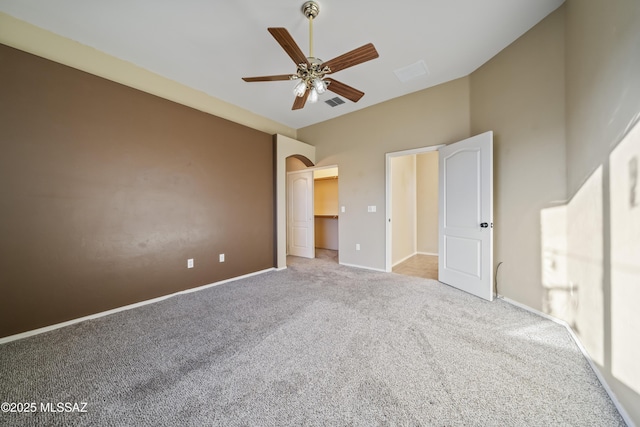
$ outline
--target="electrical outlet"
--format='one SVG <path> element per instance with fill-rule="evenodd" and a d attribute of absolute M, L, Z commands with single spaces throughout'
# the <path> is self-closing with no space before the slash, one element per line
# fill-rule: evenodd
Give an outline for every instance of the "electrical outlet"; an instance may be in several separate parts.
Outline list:
<path fill-rule="evenodd" d="M 194 268 L 194 259 L 188 259 L 187 262 L 187 268 Z"/>
<path fill-rule="evenodd" d="M 377 211 L 377 207 L 375 206 L 368 206 L 368 212 L 371 213 L 375 213 Z"/>
<path fill-rule="evenodd" d="M 360 245 L 358 242 L 356 245 L 356 250 L 359 251 L 360 249 Z"/>
<path fill-rule="evenodd" d="M 341 208 L 341 212 L 344 213 L 345 213 L 346 209 L 345 206 L 342 206 Z"/>
<path fill-rule="evenodd" d="M 219 262 L 221 263 L 225 261 L 225 254 L 219 254 Z"/>

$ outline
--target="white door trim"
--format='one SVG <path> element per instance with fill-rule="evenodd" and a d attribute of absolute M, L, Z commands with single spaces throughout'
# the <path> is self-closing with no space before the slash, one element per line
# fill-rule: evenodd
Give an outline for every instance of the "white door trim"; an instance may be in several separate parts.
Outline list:
<path fill-rule="evenodd" d="M 392 272 L 392 244 L 391 209 L 392 203 L 391 184 L 391 158 L 417 154 L 421 154 L 429 152 L 437 151 L 446 144 L 441 144 L 439 145 L 418 148 L 386 153 L 385 156 L 385 211 L 386 209 L 385 224 L 386 233 L 385 242 L 385 272 Z"/>

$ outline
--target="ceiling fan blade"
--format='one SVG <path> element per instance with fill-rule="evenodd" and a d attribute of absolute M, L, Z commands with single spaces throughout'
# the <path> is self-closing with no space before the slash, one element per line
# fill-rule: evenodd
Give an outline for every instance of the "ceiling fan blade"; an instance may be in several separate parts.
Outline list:
<path fill-rule="evenodd" d="M 326 62 L 322 65 L 329 67 L 331 73 L 333 73 L 379 57 L 379 55 L 373 44 L 369 43 Z"/>
<path fill-rule="evenodd" d="M 353 102 L 357 102 L 361 99 L 364 94 L 364 92 L 358 90 L 352 87 L 340 82 L 330 78 L 323 79 L 328 82 L 327 90 L 329 90 L 348 99 Z"/>
<path fill-rule="evenodd" d="M 273 81 L 290 80 L 292 75 L 290 74 L 286 74 L 288 75 L 273 75 L 269 76 L 249 77 L 243 77 L 242 79 L 246 82 L 254 82 L 269 81 Z"/>
<path fill-rule="evenodd" d="M 293 110 L 302 109 L 304 106 L 310 93 L 311 92 L 308 88 L 302 97 L 296 96 L 294 102 L 292 109 Z"/>
<path fill-rule="evenodd" d="M 267 29 L 285 51 L 297 65 L 304 63 L 308 64 L 307 58 L 302 51 L 298 46 L 290 34 L 285 28 L 279 27 L 272 27 Z"/>

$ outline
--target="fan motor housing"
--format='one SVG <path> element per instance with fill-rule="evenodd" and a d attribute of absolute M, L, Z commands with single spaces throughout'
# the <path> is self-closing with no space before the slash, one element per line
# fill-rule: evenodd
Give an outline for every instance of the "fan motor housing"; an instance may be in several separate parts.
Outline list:
<path fill-rule="evenodd" d="M 302 9 L 303 15 L 309 19 L 312 18 L 314 19 L 318 16 L 319 12 L 319 7 L 317 3 L 313 1 L 308 1 L 303 4 Z"/>

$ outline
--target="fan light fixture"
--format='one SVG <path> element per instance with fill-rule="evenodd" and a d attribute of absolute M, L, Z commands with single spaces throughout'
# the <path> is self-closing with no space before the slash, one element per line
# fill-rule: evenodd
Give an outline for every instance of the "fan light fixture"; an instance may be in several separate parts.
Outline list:
<path fill-rule="evenodd" d="M 371 42 L 325 62 L 314 56 L 313 51 L 313 20 L 319 13 L 318 4 L 312 1 L 307 1 L 302 8 L 302 12 L 309 21 L 309 56 L 305 55 L 285 28 L 279 27 L 272 27 L 266 28 L 294 62 L 297 68 L 296 73 L 242 78 L 245 82 L 261 82 L 297 80 L 293 90 L 295 97 L 292 110 L 298 110 L 304 107 L 306 102 L 317 102 L 319 96 L 328 90 L 340 95 L 353 102 L 358 102 L 365 93 L 334 79 L 325 76 L 368 61 L 378 57 L 378 53 Z"/>
<path fill-rule="evenodd" d="M 328 66 L 323 66 L 323 61 L 313 56 L 313 19 L 319 15 L 319 8 L 318 4 L 312 1 L 308 1 L 302 5 L 302 12 L 309 21 L 309 51 L 308 64 L 303 63 L 298 65 L 298 69 L 296 74 L 289 77 L 293 80 L 301 80 L 293 87 L 293 93 L 298 97 L 304 97 L 307 90 L 309 90 L 307 101 L 311 103 L 317 102 L 319 96 L 325 92 L 330 82 L 324 80 L 325 75 L 331 72 Z"/>

